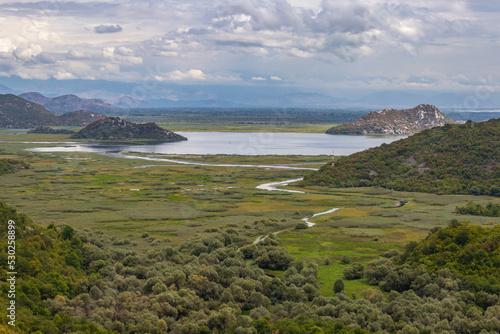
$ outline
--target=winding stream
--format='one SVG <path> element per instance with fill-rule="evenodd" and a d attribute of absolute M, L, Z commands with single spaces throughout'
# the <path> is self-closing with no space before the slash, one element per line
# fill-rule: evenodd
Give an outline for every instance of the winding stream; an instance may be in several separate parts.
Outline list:
<path fill-rule="evenodd" d="M 270 183 L 262 184 L 255 188 L 260 189 L 271 191 L 280 191 L 294 193 L 308 193 L 303 191 L 288 189 L 283 189 L 277 188 L 289 185 L 289 184 L 303 180 L 303 178 L 294 179 L 290 180 L 274 182 Z M 308 220 L 318 216 L 325 215 L 334 212 L 342 208 L 333 208 L 323 212 L 317 213 L 307 217 L 303 218 L 302 221 L 306 222 L 309 227 L 316 225 Z"/>

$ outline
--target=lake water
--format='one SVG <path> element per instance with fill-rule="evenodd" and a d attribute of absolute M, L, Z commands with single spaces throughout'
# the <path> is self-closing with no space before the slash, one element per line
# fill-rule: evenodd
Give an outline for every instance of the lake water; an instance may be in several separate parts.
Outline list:
<path fill-rule="evenodd" d="M 125 151 L 130 151 L 144 153 L 171 154 L 184 154 L 213 155 L 218 154 L 241 155 L 331 155 L 333 148 L 336 155 L 347 155 L 386 143 L 405 138 L 405 136 L 356 136 L 298 133 L 245 133 L 211 132 L 179 132 L 182 136 L 188 137 L 188 141 L 165 143 L 150 145 L 118 145 L 87 143 L 77 144 L 70 144 L 63 146 L 36 148 L 30 150 L 41 152 L 94 152 L 99 153 Z"/>

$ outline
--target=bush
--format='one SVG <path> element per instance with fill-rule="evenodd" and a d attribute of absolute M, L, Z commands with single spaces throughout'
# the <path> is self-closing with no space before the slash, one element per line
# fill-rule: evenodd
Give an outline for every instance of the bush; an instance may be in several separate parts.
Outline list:
<path fill-rule="evenodd" d="M 335 293 L 339 293 L 343 291 L 344 291 L 344 283 L 342 279 L 337 279 L 334 284 L 333 286 L 333 290 Z"/>
<path fill-rule="evenodd" d="M 352 261 L 350 256 L 346 254 L 344 254 L 341 258 L 341 260 L 340 261 L 345 264 L 348 264 L 352 262 L 350 261 Z"/>
<path fill-rule="evenodd" d="M 298 230 L 304 229 L 308 229 L 308 224 L 304 222 L 300 222 L 296 224 L 295 229 Z"/>
<path fill-rule="evenodd" d="M 350 280 L 362 278 L 364 273 L 364 268 L 363 264 L 356 262 L 349 267 L 344 268 L 343 273 L 346 279 Z"/>

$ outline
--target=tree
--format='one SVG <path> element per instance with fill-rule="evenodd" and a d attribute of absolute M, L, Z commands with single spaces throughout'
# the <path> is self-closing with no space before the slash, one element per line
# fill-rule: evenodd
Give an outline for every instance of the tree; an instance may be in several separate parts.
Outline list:
<path fill-rule="evenodd" d="M 335 293 L 339 293 L 343 291 L 344 291 L 344 284 L 343 280 L 339 278 L 339 279 L 336 280 L 333 286 L 333 290 Z"/>
<path fill-rule="evenodd" d="M 68 240 L 72 239 L 75 233 L 73 228 L 71 226 L 67 225 L 66 225 L 61 232 L 61 236 L 64 240 Z"/>
<path fill-rule="evenodd" d="M 346 279 L 350 280 L 357 279 L 363 277 L 364 269 L 364 265 L 358 262 L 355 262 L 350 266 L 343 269 L 343 273 Z"/>

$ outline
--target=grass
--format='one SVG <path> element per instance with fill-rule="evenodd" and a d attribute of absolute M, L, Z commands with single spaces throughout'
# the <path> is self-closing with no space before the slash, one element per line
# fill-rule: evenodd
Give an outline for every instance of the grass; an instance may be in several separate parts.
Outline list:
<path fill-rule="evenodd" d="M 423 239 L 431 228 L 445 226 L 453 218 L 470 220 L 472 224 L 492 225 L 494 218 L 475 216 L 458 216 L 453 213 L 455 207 L 471 200 L 480 203 L 499 201 L 485 196 L 447 195 L 398 192 L 380 188 L 362 188 L 334 189 L 322 187 L 295 188 L 314 192 L 303 194 L 272 192 L 255 189 L 258 184 L 302 177 L 306 171 L 257 168 L 194 166 L 148 162 L 148 168 L 143 160 L 113 158 L 93 153 L 42 153 L 26 151 L 25 148 L 45 146 L 49 144 L 23 144 L 16 141 L 43 141 L 50 141 L 44 135 L 6 135 L 3 131 L 1 140 L 8 137 L 10 141 L 1 145 L 0 158 L 24 159 L 32 168 L 13 174 L 0 176 L 2 186 L 1 200 L 30 216 L 38 223 L 45 226 L 51 223 L 61 226 L 68 224 L 76 228 L 103 232 L 117 246 L 142 252 L 164 245 L 177 246 L 190 239 L 205 236 L 207 230 L 232 228 L 252 242 L 257 236 L 278 231 L 283 246 L 296 258 L 305 258 L 318 263 L 321 294 L 332 295 L 333 281 L 343 277 L 342 271 L 345 265 L 338 260 L 346 253 L 353 259 L 366 264 L 387 250 L 400 249 L 409 241 Z M 177 155 L 168 158 L 201 162 L 252 164 L 285 164 L 304 163 L 323 164 L 327 156 L 211 156 Z M 303 218 L 332 208 L 343 208 L 333 213 L 311 219 L 317 226 L 301 231 L 292 228 Z M 362 280 L 344 281 L 347 294 L 358 294 L 369 286 Z M 274 226 L 255 222 L 275 218 L 279 222 Z M 53 141 L 65 141 L 64 135 L 51 135 Z M 397 200 L 407 200 L 407 204 L 401 207 L 396 206 Z M 141 238 L 147 232 L 151 237 Z"/>

